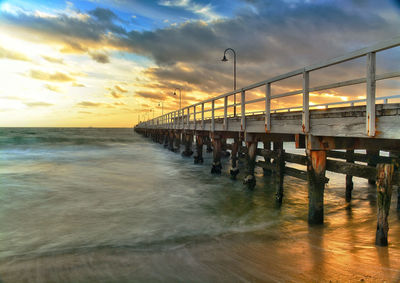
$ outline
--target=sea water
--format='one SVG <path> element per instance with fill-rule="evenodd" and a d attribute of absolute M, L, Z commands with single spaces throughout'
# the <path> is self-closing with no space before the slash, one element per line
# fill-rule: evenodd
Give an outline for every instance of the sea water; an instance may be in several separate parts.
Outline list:
<path fill-rule="evenodd" d="M 239 163 L 241 171 L 237 181 L 229 179 L 229 158 L 223 159 L 223 171 L 221 177 L 209 174 L 213 155 L 204 153 L 204 165 L 195 165 L 192 158 L 185 158 L 127 129 L 67 128 L 0 128 L 0 282 L 250 282 L 295 282 L 400 281 L 400 217 L 396 210 L 397 188 L 393 196 L 389 220 L 389 247 L 375 247 L 374 242 L 376 223 L 376 187 L 368 185 L 366 180 L 356 178 L 351 204 L 345 203 L 344 176 L 331 173 L 327 175 L 330 180 L 325 189 L 325 223 L 321 226 L 308 226 L 307 221 L 308 198 L 306 182 L 285 175 L 283 204 L 279 207 L 275 204 L 273 176 L 263 176 L 262 170 L 257 169 L 257 186 L 251 191 L 240 181 L 245 171 L 244 164 Z M 292 144 L 284 144 L 287 150 L 294 150 Z"/>

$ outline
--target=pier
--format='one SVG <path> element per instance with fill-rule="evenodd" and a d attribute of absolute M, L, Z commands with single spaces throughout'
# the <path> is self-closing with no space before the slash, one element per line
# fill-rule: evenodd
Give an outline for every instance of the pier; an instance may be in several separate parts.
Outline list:
<path fill-rule="evenodd" d="M 352 176 L 368 179 L 369 183 L 376 186 L 378 213 L 377 218 L 376 245 L 383 246 L 388 245 L 388 216 L 393 190 L 400 185 L 400 89 L 398 95 L 376 97 L 376 81 L 400 78 L 400 71 L 376 73 L 376 55 L 380 52 L 400 46 L 400 36 L 390 40 L 323 62 L 292 71 L 197 103 L 141 123 L 135 126 L 135 131 L 153 139 L 173 151 L 179 152 L 183 144 L 182 156 L 191 156 L 194 152 L 194 163 L 202 164 L 204 145 L 207 151 L 213 153 L 212 174 L 221 174 L 221 158 L 229 153 L 231 160 L 230 174 L 234 180 L 239 173 L 238 158 L 243 155 L 247 159 L 244 182 L 251 190 L 257 182 L 254 174 L 255 166 L 261 167 L 266 175 L 273 175 L 275 179 L 277 205 L 281 204 L 284 197 L 284 176 L 288 175 L 307 181 L 309 198 L 308 221 L 310 225 L 319 225 L 324 223 L 324 189 L 327 182 L 326 171 L 343 174 L 346 181 L 345 198 L 347 202 L 351 202 L 353 186 Z M 323 85 L 310 87 L 310 78 L 313 72 L 356 59 L 365 57 L 365 77 Z M 361 84 L 365 85 L 365 98 L 356 100 L 321 104 L 310 104 L 310 93 Z M 301 78 L 302 84 L 298 89 L 284 93 L 272 94 L 272 84 L 294 77 Z M 301 96 L 302 104 L 287 108 L 273 108 L 270 102 L 276 99 Z M 284 152 L 283 142 L 295 142 L 296 148 L 305 150 L 305 155 Z M 249 99 L 251 92 L 261 90 L 263 95 L 254 99 Z M 305 166 L 306 170 L 294 169 L 290 164 L 299 164 Z M 398 194 L 397 210 L 400 210 L 400 191 Z M 231 101 L 234 95 L 240 96 L 240 101 Z M 387 156 L 380 155 L 381 151 L 390 152 Z M 354 150 L 365 150 L 366 154 L 358 153 Z M 259 142 L 263 142 L 263 148 L 258 148 Z M 263 157 L 264 161 L 259 160 L 258 156 Z"/>

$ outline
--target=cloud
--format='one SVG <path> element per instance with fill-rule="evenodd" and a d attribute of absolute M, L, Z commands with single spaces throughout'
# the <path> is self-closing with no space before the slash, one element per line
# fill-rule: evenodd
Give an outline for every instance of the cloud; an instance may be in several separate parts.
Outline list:
<path fill-rule="evenodd" d="M 44 87 L 47 88 L 47 89 L 55 92 L 60 92 L 58 93 L 62 92 L 60 88 L 59 87 L 55 85 L 45 84 Z"/>
<path fill-rule="evenodd" d="M 114 102 L 113 104 L 117 106 L 122 106 L 126 105 L 126 103 L 120 102 Z"/>
<path fill-rule="evenodd" d="M 179 7 L 191 12 L 192 12 L 198 15 L 205 20 L 210 21 L 216 20 L 221 18 L 221 16 L 214 11 L 214 7 L 211 4 L 203 5 L 190 0 L 163 0 L 158 2 L 159 5 L 170 7 Z"/>
<path fill-rule="evenodd" d="M 24 104 L 30 107 L 46 107 L 54 105 L 49 103 L 43 102 L 28 102 L 24 103 Z"/>
<path fill-rule="evenodd" d="M 54 63 L 60 64 L 64 64 L 64 60 L 61 58 L 56 58 L 48 56 L 43 55 L 42 58 L 49 62 Z"/>
<path fill-rule="evenodd" d="M 120 92 L 124 93 L 128 92 L 128 90 L 123 88 L 124 87 L 122 87 L 118 85 L 113 86 L 116 87 L 114 88 Z"/>
<path fill-rule="evenodd" d="M 89 12 L 89 14 L 93 15 L 98 20 L 104 22 L 110 22 L 115 19 L 119 19 L 118 18 L 111 10 L 97 7 L 97 8 Z"/>
<path fill-rule="evenodd" d="M 165 96 L 164 95 L 160 93 L 156 93 L 143 91 L 139 91 L 135 92 L 135 94 L 144 98 L 147 98 L 160 100 L 164 100 Z"/>
<path fill-rule="evenodd" d="M 114 91 L 110 91 L 112 92 L 110 93 L 112 97 L 117 99 L 122 98 L 125 96 L 121 94 Z"/>
<path fill-rule="evenodd" d="M 72 81 L 72 86 L 75 87 L 85 87 L 85 85 L 80 83 L 78 83 L 74 81 L 73 83 Z"/>
<path fill-rule="evenodd" d="M 66 74 L 61 72 L 49 73 L 38 70 L 30 70 L 29 75 L 31 77 L 35 79 L 49 81 L 61 82 L 65 82 L 74 81 L 75 79 L 70 76 Z"/>
<path fill-rule="evenodd" d="M 99 63 L 105 64 L 110 62 L 109 56 L 105 53 L 93 52 L 89 52 L 89 54 L 93 60 Z"/>
<path fill-rule="evenodd" d="M 25 61 L 32 61 L 27 56 L 21 53 L 14 51 L 6 49 L 0 46 L 0 58 L 10 59 L 14 60 Z"/>
<path fill-rule="evenodd" d="M 87 101 L 83 101 L 78 103 L 77 102 L 76 106 L 85 107 L 98 107 L 103 106 L 106 104 L 102 103 Z"/>
<path fill-rule="evenodd" d="M 97 62 L 106 63 L 110 60 L 109 55 L 103 50 L 118 50 L 145 56 L 154 60 L 154 64 L 142 74 L 152 80 L 145 80 L 140 86 L 148 89 L 135 93 L 141 97 L 151 99 L 164 99 L 162 92 L 167 93 L 177 86 L 185 90 L 184 99 L 189 99 L 186 92 L 195 92 L 204 97 L 232 90 L 232 56 L 228 55 L 229 62 L 223 63 L 220 60 L 226 47 L 234 48 L 237 53 L 237 86 L 239 87 L 277 75 L 375 43 L 399 35 L 400 17 L 394 5 L 387 1 L 346 1 L 342 0 L 308 1 L 248 0 L 231 18 L 225 18 L 207 22 L 190 20 L 182 24 L 151 30 L 129 30 L 130 25 L 123 25 L 123 20 L 110 10 L 98 8 L 89 12 L 90 17 L 84 19 L 61 13 L 47 18 L 20 13 L 3 13 L 1 20 L 9 26 L 26 31 L 25 36 L 31 40 L 48 40 L 53 43 L 64 44 L 63 52 L 77 52 L 91 56 Z M 343 78 L 351 78 L 356 75 L 355 68 L 347 65 L 325 73 L 312 72 L 312 83 L 327 80 L 339 81 Z M 158 1 L 161 5 L 186 9 L 190 9 L 191 4 L 197 4 L 191 0 Z M 207 6 L 213 11 L 213 6 L 198 4 L 198 11 Z M 296 83 L 288 82 L 285 87 L 296 87 Z M 157 94 L 152 86 L 157 86 L 161 91 Z"/>

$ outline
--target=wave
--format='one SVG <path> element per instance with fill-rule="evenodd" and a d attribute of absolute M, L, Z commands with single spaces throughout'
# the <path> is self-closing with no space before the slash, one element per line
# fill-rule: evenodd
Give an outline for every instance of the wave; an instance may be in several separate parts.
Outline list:
<path fill-rule="evenodd" d="M 13 146 L 24 145 L 49 144 L 72 145 L 105 145 L 109 143 L 131 143 L 135 140 L 133 137 L 132 130 L 128 129 L 84 129 L 45 129 L 40 128 L 36 130 L 29 129 L 0 129 L 0 146 L 5 146 L 9 145 Z M 121 138 L 121 130 L 123 135 Z"/>

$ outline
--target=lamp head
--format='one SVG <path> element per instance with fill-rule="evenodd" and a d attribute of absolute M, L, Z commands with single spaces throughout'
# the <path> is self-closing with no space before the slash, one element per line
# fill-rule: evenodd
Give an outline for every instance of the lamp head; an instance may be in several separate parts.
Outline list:
<path fill-rule="evenodd" d="M 221 60 L 221 61 L 225 62 L 229 60 L 227 59 L 225 53 L 223 57 Z"/>
<path fill-rule="evenodd" d="M 174 91 L 173 95 L 177 95 L 175 91 Z"/>

